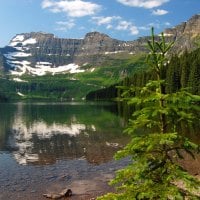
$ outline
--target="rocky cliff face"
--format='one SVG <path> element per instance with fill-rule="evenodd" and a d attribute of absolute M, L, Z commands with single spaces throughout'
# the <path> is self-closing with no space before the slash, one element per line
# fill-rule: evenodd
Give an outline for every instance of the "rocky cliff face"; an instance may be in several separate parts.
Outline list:
<path fill-rule="evenodd" d="M 82 72 L 85 70 L 78 67 L 88 64 L 95 66 L 99 66 L 111 56 L 120 55 L 136 54 L 147 51 L 146 46 L 146 41 L 150 38 L 146 37 L 140 38 L 134 41 L 122 41 L 110 38 L 108 35 L 97 32 L 87 33 L 84 39 L 69 39 L 57 38 L 52 34 L 39 32 L 37 33 L 33 32 L 31 33 L 26 33 L 17 35 L 10 41 L 9 45 L 1 50 L 3 57 L 1 56 L 2 63 L 4 63 L 4 67 L 11 71 L 12 75 L 20 75 L 27 73 L 38 75 L 43 75 L 47 73 L 52 73 L 52 74 L 64 72 L 68 72 L 73 73 Z M 173 53 L 180 53 L 186 49 L 193 49 L 197 48 L 200 41 L 200 15 L 195 15 L 189 20 L 173 28 L 165 30 L 164 33 L 169 40 L 174 40 L 175 42 L 174 48 L 172 49 Z"/>
<path fill-rule="evenodd" d="M 6 68 L 10 70 L 13 75 L 21 75 L 27 73 L 38 75 L 43 75 L 47 73 L 54 73 L 68 72 L 73 73 L 85 71 L 78 66 L 80 66 L 88 64 L 97 66 L 102 64 L 110 55 L 117 54 L 121 53 L 130 54 L 137 51 L 136 48 L 139 48 L 137 42 L 130 42 L 122 41 L 110 38 L 109 36 L 101 33 L 96 32 L 88 33 L 84 39 L 68 39 L 56 38 L 53 34 L 41 33 L 31 33 L 27 33 L 16 35 L 10 42 L 8 46 L 3 49 L 3 54 L 6 61 Z"/>
<path fill-rule="evenodd" d="M 200 47 L 200 15 L 194 15 L 193 17 L 186 22 L 184 22 L 177 26 L 172 28 L 168 29 L 165 30 L 164 33 L 176 41 L 175 42 L 173 49 L 172 49 L 174 53 L 181 53 L 186 49 L 190 51 Z"/>
<path fill-rule="evenodd" d="M 186 22 L 184 22 L 179 25 L 178 25 L 175 27 L 167 29 L 164 32 L 167 34 L 171 34 L 177 38 L 184 35 L 190 35 L 192 36 L 200 33 L 200 15 L 195 15 Z"/>

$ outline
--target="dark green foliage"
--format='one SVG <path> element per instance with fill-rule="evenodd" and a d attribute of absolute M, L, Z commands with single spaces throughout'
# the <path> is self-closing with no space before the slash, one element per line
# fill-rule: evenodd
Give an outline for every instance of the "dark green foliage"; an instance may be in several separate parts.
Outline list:
<path fill-rule="evenodd" d="M 200 48 L 196 50 L 190 53 L 189 54 L 186 50 L 181 56 L 173 55 L 171 58 L 169 63 L 166 63 L 166 65 L 162 67 L 161 72 L 162 78 L 166 80 L 166 92 L 172 93 L 178 91 L 182 88 L 188 88 L 189 91 L 193 94 L 195 94 L 200 95 Z M 147 71 L 143 69 L 124 79 L 123 82 L 119 83 L 119 85 L 128 86 L 129 86 L 133 85 L 137 87 L 141 87 L 145 85 L 149 80 L 156 80 L 156 77 L 155 72 L 150 69 Z M 120 90 L 122 89 L 119 89 L 118 95 L 119 97 L 121 93 Z"/>
<path fill-rule="evenodd" d="M 166 94 L 166 81 L 164 78 L 163 70 L 168 64 L 166 54 L 173 44 L 166 43 L 163 33 L 161 42 L 155 41 L 154 34 L 152 30 L 152 40 L 148 42 L 150 51 L 147 61 L 148 64 L 154 74 L 154 80 L 150 80 L 140 87 L 133 86 L 124 86 L 120 87 L 123 91 L 121 100 L 126 101 L 127 103 L 135 106 L 135 110 L 133 113 L 128 126 L 125 130 L 132 138 L 125 148 L 116 154 L 116 158 L 119 159 L 130 155 L 131 162 L 127 167 L 117 172 L 116 178 L 111 182 L 117 186 L 118 193 L 110 193 L 98 199 L 119 200 L 130 200 L 134 199 L 139 200 L 174 200 L 178 199 L 182 200 L 187 199 L 194 200 L 200 198 L 195 192 L 200 186 L 200 181 L 184 170 L 178 163 L 176 159 L 182 159 L 186 153 L 194 158 L 194 153 L 198 151 L 198 146 L 190 141 L 184 135 L 178 134 L 177 127 L 179 123 L 192 124 L 195 119 L 195 112 L 200 110 L 198 104 L 200 101 L 200 96 L 191 94 L 186 90 L 172 91 Z M 177 85 L 174 90 L 180 88 L 180 80 L 175 72 L 173 80 Z M 178 184 L 182 183 L 182 187 Z"/>
<path fill-rule="evenodd" d="M 8 100 L 8 99 L 5 94 L 4 94 L 0 92 L 0 102 L 7 102 Z"/>
<path fill-rule="evenodd" d="M 121 59 L 114 55 L 114 58 L 108 58 L 104 66 L 98 67 L 89 65 L 85 65 L 83 68 L 88 70 L 82 73 L 72 74 L 58 74 L 54 75 L 48 74 L 44 76 L 36 76 L 24 75 L 19 78 L 26 82 L 17 82 L 13 81 L 14 76 L 8 76 L 8 79 L 0 79 L 2 93 L 6 95 L 9 99 L 39 99 L 62 100 L 72 100 L 70 99 L 79 100 L 85 97 L 89 93 L 89 100 L 91 96 L 98 98 L 106 97 L 103 99 L 108 99 L 114 97 L 117 93 L 116 88 L 111 86 L 108 90 L 106 88 L 104 94 L 104 88 L 115 84 L 121 80 L 129 74 L 131 74 L 139 69 L 144 67 L 144 61 L 143 55 L 129 55 L 125 58 Z M 54 63 L 54 59 L 58 61 L 60 59 L 64 62 L 69 62 L 65 59 L 71 59 L 67 56 L 64 57 L 53 55 L 44 57 L 46 56 L 39 54 L 35 55 L 39 61 L 49 61 Z M 102 90 L 98 94 L 90 93 L 99 89 Z M 18 92 L 24 94 L 24 96 L 20 96 Z M 33 64 L 37 60 L 32 60 Z M 32 56 L 31 59 L 35 59 Z"/>
<path fill-rule="evenodd" d="M 191 71 L 189 75 L 189 77 L 188 86 L 193 94 L 200 94 L 200 49 L 199 51 L 195 51 L 191 58 Z"/>
<path fill-rule="evenodd" d="M 180 58 L 181 74 L 181 86 L 182 88 L 186 88 L 188 85 L 188 81 L 189 77 L 188 75 L 191 70 L 190 67 L 190 60 L 189 55 L 187 51 L 187 49 L 182 56 Z"/>
<path fill-rule="evenodd" d="M 13 81 L 10 79 L 0 79 L 1 90 L 1 94 L 5 96 L 9 99 L 11 100 L 20 99 L 40 99 L 59 100 L 63 101 L 64 100 L 70 100 L 75 99 L 79 100 L 83 98 L 86 94 L 92 90 L 101 88 L 99 87 L 101 86 L 95 86 L 87 85 L 87 83 L 82 83 L 81 81 L 77 80 L 71 80 L 71 78 L 67 75 L 57 75 L 53 76 L 52 75 L 48 75 L 40 77 L 35 77 L 27 76 L 19 77 L 23 80 L 28 82 L 17 82 Z M 25 96 L 19 96 L 18 92 L 23 94 Z"/>
<path fill-rule="evenodd" d="M 180 69 L 181 69 L 180 65 L 180 61 L 177 55 L 174 56 L 173 55 L 170 61 L 170 63 L 167 67 L 166 78 L 167 85 L 166 89 L 168 93 L 172 93 L 178 91 L 181 87 L 181 78 Z"/>
<path fill-rule="evenodd" d="M 200 85 L 200 48 L 196 50 L 190 53 L 189 54 L 186 50 L 179 58 L 177 55 L 173 55 L 168 64 L 162 68 L 162 77 L 167 80 L 166 81 L 166 91 L 170 93 L 178 91 L 182 88 L 188 88 L 191 93 L 200 95 L 199 87 Z M 141 71 L 129 77 L 128 77 L 124 80 L 122 85 L 127 86 L 133 85 L 139 87 L 141 87 L 145 85 L 148 81 L 153 79 L 154 81 L 156 78 L 155 73 L 150 70 L 145 72 Z"/>
<path fill-rule="evenodd" d="M 181 56 L 173 55 L 170 60 L 170 63 L 166 63 L 166 65 L 161 69 L 162 77 L 162 78 L 166 80 L 166 92 L 172 93 L 177 91 L 181 89 L 182 88 L 188 88 L 191 93 L 200 95 L 200 49 L 198 49 L 194 51 L 190 53 L 189 54 L 186 50 Z M 141 87 L 145 85 L 149 80 L 156 80 L 156 74 L 150 69 L 147 71 L 145 67 L 144 67 L 139 70 L 136 71 L 131 75 L 123 79 L 123 81 L 118 83 L 118 85 L 128 86 L 133 85 L 137 87 Z M 105 98 L 105 96 L 108 92 L 108 91 L 112 92 L 114 88 L 110 87 L 112 88 L 106 88 L 105 90 L 106 92 L 103 98 Z M 116 97 L 120 95 L 122 91 L 123 90 L 119 89 Z M 92 93 L 96 93 L 98 96 L 99 91 L 95 91 Z M 106 99 L 110 98 L 108 96 Z M 113 95 L 112 98 L 114 98 Z M 100 93 L 102 92 L 101 90 Z"/>
<path fill-rule="evenodd" d="M 89 92 L 86 96 L 86 100 L 96 100 L 94 101 L 101 100 L 110 100 L 115 99 L 117 95 L 117 91 L 118 91 L 116 87 L 116 85 L 111 85 L 113 86 L 108 87 L 95 91 Z"/>

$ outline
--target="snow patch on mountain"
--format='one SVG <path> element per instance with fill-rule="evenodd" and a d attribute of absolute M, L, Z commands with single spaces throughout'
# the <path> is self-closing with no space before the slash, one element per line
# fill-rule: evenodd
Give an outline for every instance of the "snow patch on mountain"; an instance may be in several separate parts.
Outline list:
<path fill-rule="evenodd" d="M 28 65 L 32 64 L 28 61 L 24 61 L 26 60 L 22 61 L 13 61 L 12 60 L 11 65 L 14 69 L 15 70 L 10 70 L 11 74 L 14 75 L 20 76 L 24 74 L 28 71 L 30 71 L 31 67 Z"/>
<path fill-rule="evenodd" d="M 20 42 L 18 41 L 23 41 L 24 39 L 24 35 L 17 35 L 16 37 L 11 40 L 15 42 L 16 41 Z"/>
<path fill-rule="evenodd" d="M 112 54 L 122 53 L 126 51 L 115 51 L 113 52 L 105 52 L 105 55 Z"/>
<path fill-rule="evenodd" d="M 29 44 L 36 44 L 37 42 L 38 41 L 34 38 L 30 38 L 28 39 L 23 42 L 22 43 L 23 46 L 25 46 Z"/>
<path fill-rule="evenodd" d="M 26 73 L 34 75 L 41 76 L 51 73 L 53 75 L 59 73 L 78 73 L 86 71 L 81 69 L 80 70 L 80 66 L 73 63 L 67 65 L 57 66 L 54 65 L 50 62 L 41 61 L 34 64 L 27 60 L 27 58 L 33 55 L 30 53 L 26 53 L 24 47 L 13 47 L 17 50 L 14 52 L 9 52 L 3 55 L 8 59 L 6 61 L 8 65 L 12 67 L 11 71 L 10 69 L 11 75 L 20 76 Z M 31 39 L 26 40 L 22 43 L 24 44 L 33 44 L 37 41 L 35 40 L 31 38 Z M 24 39 L 22 35 L 12 39 L 15 41 L 20 42 Z M 19 81 L 19 79 L 17 80 L 15 81 Z"/>
<path fill-rule="evenodd" d="M 13 81 L 18 82 L 29 82 L 24 80 L 23 80 L 19 78 L 13 78 Z"/>
<path fill-rule="evenodd" d="M 40 65 L 52 65 L 52 63 L 48 62 L 38 62 L 35 64 Z"/>
<path fill-rule="evenodd" d="M 4 54 L 4 56 L 8 59 L 12 59 L 10 60 L 21 57 L 23 58 L 24 57 L 28 57 L 32 55 L 31 53 L 17 52 L 10 52 L 12 53 Z"/>
<path fill-rule="evenodd" d="M 15 57 L 28 57 L 32 55 L 31 53 L 17 52 L 15 52 L 15 54 L 14 52 L 12 56 Z"/>
<path fill-rule="evenodd" d="M 73 63 L 66 65 L 62 66 L 54 67 L 51 66 L 51 63 L 46 62 L 45 63 L 35 65 L 35 67 L 31 67 L 30 65 L 31 63 L 27 61 L 15 61 L 10 63 L 14 70 L 10 70 L 11 74 L 13 75 L 20 76 L 26 73 L 33 74 L 33 75 L 42 76 L 47 74 L 50 73 L 53 75 L 59 73 L 78 73 L 83 72 L 86 70 L 81 70 L 79 66 Z M 48 65 L 46 64 L 48 63 Z"/>
<path fill-rule="evenodd" d="M 9 44 L 9 46 L 13 46 L 12 47 L 16 46 L 16 45 L 24 40 L 24 35 L 18 35 L 14 38 L 13 38 Z"/>
<path fill-rule="evenodd" d="M 9 44 L 9 46 L 15 47 L 15 49 L 17 45 L 20 44 L 23 46 L 25 46 L 31 44 L 36 44 L 37 42 L 38 41 L 34 38 L 30 38 L 25 40 L 25 36 L 23 35 L 18 35 L 14 38 L 13 38 Z"/>
<path fill-rule="evenodd" d="M 19 92 L 16 93 L 20 96 L 25 96 L 25 95 Z"/>

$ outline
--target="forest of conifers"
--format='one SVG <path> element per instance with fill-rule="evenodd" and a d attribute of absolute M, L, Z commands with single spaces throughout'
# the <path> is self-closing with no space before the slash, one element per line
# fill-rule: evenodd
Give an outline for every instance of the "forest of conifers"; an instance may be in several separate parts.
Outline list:
<path fill-rule="evenodd" d="M 163 79 L 166 79 L 166 93 L 170 93 L 175 92 L 182 88 L 188 88 L 188 89 L 191 93 L 200 95 L 200 48 L 196 50 L 190 53 L 189 54 L 186 50 L 181 56 L 175 55 L 174 54 L 171 58 L 170 63 L 165 66 L 162 73 Z M 136 73 L 124 79 L 119 85 L 124 86 L 128 86 L 133 85 L 137 87 L 139 87 L 143 86 L 150 80 L 154 79 L 155 74 L 151 71 L 143 71 Z M 115 98 L 121 94 L 120 90 L 116 88 L 116 84 L 108 88 L 102 89 L 97 91 L 91 92 L 88 94 L 86 99 L 91 100 L 96 100 L 111 99 Z"/>

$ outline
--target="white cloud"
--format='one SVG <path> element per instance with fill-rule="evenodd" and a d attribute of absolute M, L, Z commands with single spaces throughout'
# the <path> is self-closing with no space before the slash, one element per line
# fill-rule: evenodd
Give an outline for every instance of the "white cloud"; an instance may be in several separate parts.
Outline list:
<path fill-rule="evenodd" d="M 127 30 L 128 28 L 131 24 L 130 22 L 124 21 L 120 21 L 117 27 L 115 28 L 118 30 Z"/>
<path fill-rule="evenodd" d="M 161 6 L 163 4 L 170 1 L 171 0 L 116 0 L 120 3 L 127 6 L 136 7 L 142 7 L 148 9 L 149 9 Z"/>
<path fill-rule="evenodd" d="M 151 13 L 154 15 L 164 15 L 168 13 L 168 11 L 160 9 L 156 9 L 158 10 L 155 10 Z"/>
<path fill-rule="evenodd" d="M 106 26 L 106 29 L 112 29 L 113 27 L 113 25 L 109 24 Z"/>
<path fill-rule="evenodd" d="M 145 31 L 149 30 L 148 31 L 151 29 L 150 28 L 149 26 L 141 26 L 137 28 L 140 30 Z"/>
<path fill-rule="evenodd" d="M 48 0 L 43 0 L 42 4 L 42 8 L 48 8 L 52 6 L 53 6 L 53 2 L 52 2 Z"/>
<path fill-rule="evenodd" d="M 139 30 L 144 31 L 150 31 L 152 26 L 153 27 L 156 29 L 165 29 L 167 27 L 171 26 L 171 23 L 169 22 L 165 22 L 163 23 L 159 21 L 155 21 L 155 22 L 150 23 L 145 26 L 142 26 L 138 27 Z"/>
<path fill-rule="evenodd" d="M 65 31 L 72 29 L 75 25 L 74 20 L 70 19 L 69 21 L 59 21 L 55 23 L 59 26 L 56 28 L 56 30 Z"/>
<path fill-rule="evenodd" d="M 68 15 L 70 17 L 82 17 L 96 14 L 97 12 L 101 10 L 101 5 L 96 4 L 91 2 L 80 0 L 55 0 L 57 1 L 51 0 L 43 0 L 42 3 L 42 8 L 45 9 L 49 9 L 51 12 L 56 13 L 64 13 Z"/>
<path fill-rule="evenodd" d="M 128 21 L 122 19 L 122 17 L 118 16 L 109 16 L 107 17 L 101 16 L 97 17 L 92 17 L 93 22 L 97 24 L 99 26 L 103 26 L 103 24 L 106 28 L 107 29 L 111 30 L 124 31 L 129 31 L 131 35 L 135 35 L 139 34 L 139 30 L 138 29 L 132 22 L 128 22 Z"/>
<path fill-rule="evenodd" d="M 122 18 L 118 16 L 111 16 L 105 17 L 101 16 L 99 17 L 92 17 L 92 18 L 97 24 L 97 25 L 101 26 L 99 25 L 110 25 L 110 22 L 111 24 L 113 20 L 117 20 Z"/>
<path fill-rule="evenodd" d="M 139 31 L 137 27 L 133 25 L 131 25 L 129 29 L 132 36 L 133 35 L 138 35 L 139 33 Z"/>
<path fill-rule="evenodd" d="M 154 23 L 150 23 L 144 26 L 142 26 L 138 27 L 139 30 L 144 31 L 150 31 L 151 29 L 151 27 L 153 27 L 157 29 L 159 29 L 161 25 L 159 22 L 152 22 Z"/>
<path fill-rule="evenodd" d="M 165 24 L 163 25 L 167 26 L 171 26 L 171 23 L 169 22 L 165 22 Z"/>
<path fill-rule="evenodd" d="M 120 20 L 117 26 L 116 29 L 117 30 L 131 31 L 130 32 L 131 35 L 135 35 L 139 34 L 139 31 L 137 27 L 130 22 L 123 20 L 121 22 Z"/>

